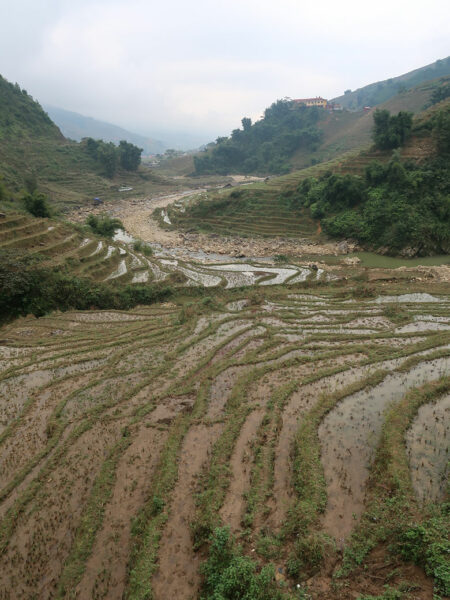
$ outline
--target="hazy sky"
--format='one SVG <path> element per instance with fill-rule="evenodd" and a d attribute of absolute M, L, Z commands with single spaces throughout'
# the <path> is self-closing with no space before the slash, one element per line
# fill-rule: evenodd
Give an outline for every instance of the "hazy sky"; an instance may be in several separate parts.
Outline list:
<path fill-rule="evenodd" d="M 401 74 L 450 55 L 450 2 L 446 0 L 358 0 L 110 0 L 0 0 L 0 73 L 12 82 L 16 81 L 39 101 L 108 121 L 146 135 L 167 130 L 200 133 L 207 140 L 229 132 L 240 124 L 242 116 L 258 117 L 276 98 L 320 95 L 330 98 L 372 82 Z"/>

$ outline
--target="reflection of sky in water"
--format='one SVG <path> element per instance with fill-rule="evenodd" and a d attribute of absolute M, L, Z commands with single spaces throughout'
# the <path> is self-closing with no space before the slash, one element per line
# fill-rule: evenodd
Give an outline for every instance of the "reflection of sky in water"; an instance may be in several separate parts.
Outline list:
<path fill-rule="evenodd" d="M 136 239 L 127 232 L 121 229 L 117 229 L 115 233 L 113 239 L 113 241 L 126 243 L 133 243 Z"/>

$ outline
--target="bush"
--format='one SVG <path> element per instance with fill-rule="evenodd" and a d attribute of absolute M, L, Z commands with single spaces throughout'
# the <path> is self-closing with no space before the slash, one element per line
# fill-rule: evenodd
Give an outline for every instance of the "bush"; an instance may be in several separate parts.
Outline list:
<path fill-rule="evenodd" d="M 450 596 L 450 543 L 448 539 L 450 504 L 444 504 L 437 508 L 431 517 L 420 524 L 414 524 L 405 531 L 401 538 L 399 545 L 400 554 L 406 560 L 411 561 L 423 567 L 428 575 L 434 578 L 435 584 L 438 592 L 446 596 Z"/>
<path fill-rule="evenodd" d="M 228 527 L 216 528 L 210 539 L 211 544 L 207 561 L 202 565 L 201 570 L 204 576 L 203 599 L 228 600 L 282 600 L 284 596 L 277 586 L 275 579 L 275 573 L 273 565 L 267 565 L 260 569 L 255 561 L 248 557 L 243 555 L 241 548 L 236 545 Z"/>
<path fill-rule="evenodd" d="M 41 192 L 35 191 L 32 193 L 28 193 L 24 195 L 22 199 L 24 203 L 25 209 L 31 214 L 36 217 L 47 218 L 51 216 L 51 211 L 46 195 Z"/>
<path fill-rule="evenodd" d="M 95 233 L 107 237 L 111 238 L 114 236 L 116 229 L 124 229 L 122 222 L 116 218 L 112 218 L 106 215 L 97 216 L 92 214 L 87 217 L 86 223 L 91 229 Z"/>
<path fill-rule="evenodd" d="M 149 256 L 153 255 L 153 251 L 152 247 L 145 243 L 141 240 L 136 240 L 133 244 L 133 248 L 136 252 L 140 252 L 144 254 L 145 256 Z"/>

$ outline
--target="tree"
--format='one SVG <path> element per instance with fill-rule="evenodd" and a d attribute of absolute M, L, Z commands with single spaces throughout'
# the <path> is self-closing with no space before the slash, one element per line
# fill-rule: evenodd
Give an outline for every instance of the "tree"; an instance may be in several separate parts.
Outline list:
<path fill-rule="evenodd" d="M 119 144 L 119 158 L 121 167 L 129 171 L 136 171 L 141 163 L 141 156 L 143 149 L 138 147 L 133 144 L 129 143 L 122 139 Z"/>
<path fill-rule="evenodd" d="M 101 142 L 98 148 L 97 154 L 98 158 L 103 167 L 105 175 L 109 178 L 112 178 L 115 174 L 117 169 L 118 159 L 118 155 L 117 150 L 113 143 L 107 143 Z"/>
<path fill-rule="evenodd" d="M 83 138 L 82 142 L 86 145 L 85 146 L 86 151 L 92 158 L 97 159 L 97 153 L 100 142 L 100 141 L 94 139 L 90 137 L 86 138 Z"/>
<path fill-rule="evenodd" d="M 395 116 L 391 116 L 388 110 L 383 110 L 377 109 L 374 114 L 373 138 L 376 148 L 382 150 L 393 149 L 403 145 L 410 135 L 412 127 L 412 113 L 401 111 Z"/>
<path fill-rule="evenodd" d="M 252 125 L 252 121 L 251 118 L 245 117 L 241 121 L 244 132 L 245 131 L 249 131 Z"/>

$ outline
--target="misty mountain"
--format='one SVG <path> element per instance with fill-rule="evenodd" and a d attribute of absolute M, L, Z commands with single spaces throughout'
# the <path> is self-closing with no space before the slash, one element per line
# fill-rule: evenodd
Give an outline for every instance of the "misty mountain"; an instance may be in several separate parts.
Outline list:
<path fill-rule="evenodd" d="M 49 116 L 56 124 L 66 138 L 72 139 L 78 141 L 85 137 L 91 137 L 95 139 L 100 139 L 113 142 L 117 144 L 122 140 L 132 143 L 143 149 L 145 154 L 154 154 L 163 152 L 167 147 L 166 143 L 134 133 L 113 124 L 105 122 L 73 112 L 49 105 L 43 105 Z"/>

